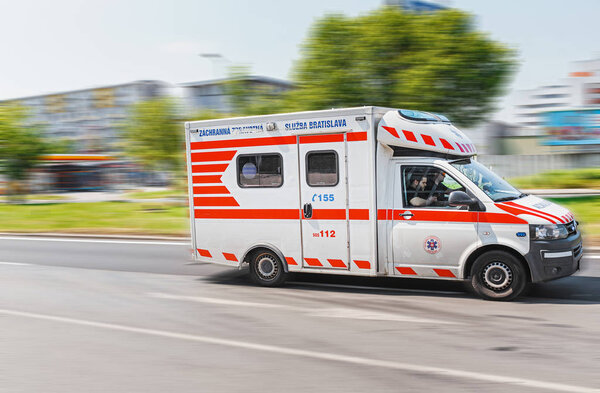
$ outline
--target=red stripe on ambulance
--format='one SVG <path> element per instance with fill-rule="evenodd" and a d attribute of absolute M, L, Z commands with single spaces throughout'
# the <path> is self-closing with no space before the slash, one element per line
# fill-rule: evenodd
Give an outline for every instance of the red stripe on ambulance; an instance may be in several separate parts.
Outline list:
<path fill-rule="evenodd" d="M 296 267 L 297 263 L 293 257 L 285 257 L 286 261 L 288 265 L 295 265 Z"/>
<path fill-rule="evenodd" d="M 323 135 L 315 135 L 299 136 L 299 144 L 317 143 L 340 142 L 344 141 L 344 134 L 325 134 Z"/>
<path fill-rule="evenodd" d="M 557 216 L 544 212 L 543 211 L 531 208 L 520 205 L 513 202 L 507 202 L 502 204 L 500 204 L 505 206 L 507 205 L 515 208 L 534 213 L 549 217 L 559 222 L 562 221 Z"/>
<path fill-rule="evenodd" d="M 276 137 L 249 138 L 215 141 L 191 142 L 190 146 L 191 150 L 212 149 L 224 148 L 249 147 L 283 145 L 296 144 L 296 136 L 280 136 Z"/>
<path fill-rule="evenodd" d="M 193 189 L 193 193 L 196 194 L 230 194 L 229 190 L 224 186 L 194 186 Z"/>
<path fill-rule="evenodd" d="M 404 135 L 407 140 L 413 142 L 417 142 L 417 139 L 414 133 L 410 131 L 406 130 L 402 130 L 402 131 Z"/>
<path fill-rule="evenodd" d="M 440 141 L 443 146 L 444 147 L 450 150 L 455 150 L 454 148 L 446 139 L 440 138 Z"/>
<path fill-rule="evenodd" d="M 363 260 L 355 260 L 353 261 L 356 266 L 361 269 L 370 269 L 371 267 L 371 265 L 369 261 Z"/>
<path fill-rule="evenodd" d="M 223 175 L 195 175 L 197 176 L 192 176 L 192 182 L 198 184 L 222 183 L 221 182 L 221 176 Z"/>
<path fill-rule="evenodd" d="M 238 207 L 239 205 L 235 198 L 231 197 L 194 197 L 194 206 L 233 206 Z"/>
<path fill-rule="evenodd" d="M 231 253 L 226 253 L 224 252 L 222 253 L 226 260 L 234 262 L 238 262 L 238 260 L 236 256 L 235 255 Z"/>
<path fill-rule="evenodd" d="M 432 137 L 428 135 L 422 134 L 421 135 L 421 136 L 425 144 L 432 146 L 436 146 L 436 145 Z"/>
<path fill-rule="evenodd" d="M 319 259 L 315 258 L 304 258 L 305 262 L 310 266 L 317 266 L 321 267 L 323 266 Z"/>
<path fill-rule="evenodd" d="M 433 269 L 434 272 L 440 277 L 445 277 L 456 278 L 456 277 L 450 270 L 446 269 Z"/>
<path fill-rule="evenodd" d="M 408 267 L 396 267 L 396 270 L 400 273 L 404 275 L 417 275 L 417 274 L 412 268 Z"/>
<path fill-rule="evenodd" d="M 397 138 L 399 138 L 399 137 L 398 133 L 396 129 L 392 127 L 382 126 L 382 128 L 389 132 L 391 135 Z"/>
<path fill-rule="evenodd" d="M 342 260 L 338 259 L 327 259 L 327 260 L 332 267 L 345 268 L 347 268 L 347 266 Z"/>
<path fill-rule="evenodd" d="M 297 220 L 300 219 L 300 209 L 196 209 L 193 216 L 198 219 L 293 219 Z"/>
<path fill-rule="evenodd" d="M 227 163 L 225 164 L 210 164 L 196 165 L 192 165 L 192 173 L 210 173 L 212 172 L 217 173 L 221 173 L 225 171 L 229 164 Z"/>
<path fill-rule="evenodd" d="M 212 258 L 212 256 L 209 250 L 201 249 L 197 249 L 198 252 L 200 256 L 210 258 Z"/>
<path fill-rule="evenodd" d="M 367 132 L 351 132 L 346 134 L 346 138 L 348 142 L 357 141 L 365 141 L 369 138 Z"/>
<path fill-rule="evenodd" d="M 235 156 L 236 152 L 234 149 L 230 151 L 223 151 L 207 152 L 203 152 L 191 153 L 191 160 L 194 164 L 194 162 L 200 162 L 223 161 L 229 161 Z"/>

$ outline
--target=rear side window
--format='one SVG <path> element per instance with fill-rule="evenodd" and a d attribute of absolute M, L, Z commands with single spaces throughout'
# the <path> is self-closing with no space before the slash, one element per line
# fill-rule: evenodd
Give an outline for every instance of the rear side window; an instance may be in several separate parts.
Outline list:
<path fill-rule="evenodd" d="M 317 187 L 322 186 L 333 186 L 337 185 L 339 180 L 338 167 L 338 157 L 336 151 L 319 151 L 315 152 L 309 152 L 306 157 L 307 173 L 307 182 L 309 186 Z"/>
<path fill-rule="evenodd" d="M 279 187 L 283 184 L 282 165 L 282 156 L 274 153 L 273 154 L 239 155 L 237 162 L 237 168 L 238 186 L 245 188 L 272 187 Z"/>

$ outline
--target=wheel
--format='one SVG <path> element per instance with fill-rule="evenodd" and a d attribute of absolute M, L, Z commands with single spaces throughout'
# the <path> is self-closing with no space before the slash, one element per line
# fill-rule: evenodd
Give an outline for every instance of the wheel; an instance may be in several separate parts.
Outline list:
<path fill-rule="evenodd" d="M 252 280 L 258 285 L 272 287 L 282 285 L 285 281 L 287 275 L 279 258 L 272 251 L 262 251 L 257 253 L 250 261 L 250 275 Z"/>
<path fill-rule="evenodd" d="M 484 299 L 491 300 L 512 300 L 522 294 L 527 284 L 527 275 L 523 266 L 518 259 L 509 253 L 502 251 L 489 251 L 479 256 L 475 261 L 471 269 L 471 286 L 475 293 Z"/>

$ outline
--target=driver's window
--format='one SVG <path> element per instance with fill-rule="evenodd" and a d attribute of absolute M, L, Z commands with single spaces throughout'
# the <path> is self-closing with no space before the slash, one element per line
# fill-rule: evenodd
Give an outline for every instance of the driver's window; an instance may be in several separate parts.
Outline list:
<path fill-rule="evenodd" d="M 456 207 L 450 207 L 448 203 L 448 196 L 453 191 L 459 190 L 464 191 L 464 187 L 453 178 L 440 168 L 429 166 L 417 166 L 402 166 L 403 202 L 404 208 L 444 208 L 459 209 Z"/>

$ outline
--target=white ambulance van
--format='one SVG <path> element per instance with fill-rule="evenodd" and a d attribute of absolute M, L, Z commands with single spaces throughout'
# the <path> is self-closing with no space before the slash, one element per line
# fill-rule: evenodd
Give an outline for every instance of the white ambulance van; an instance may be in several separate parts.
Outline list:
<path fill-rule="evenodd" d="M 303 272 L 371 276 L 385 276 L 469 281 L 477 295 L 487 299 L 509 300 L 517 297 L 530 282 L 542 282 L 570 275 L 578 270 L 582 254 L 581 236 L 574 217 L 567 209 L 534 196 L 523 194 L 474 159 L 476 150 L 472 142 L 443 115 L 417 111 L 376 107 L 363 107 L 191 122 L 186 123 L 186 139 L 192 245 L 196 260 L 238 267 L 248 263 L 252 279 L 263 286 L 282 285 L 288 272 Z"/>

